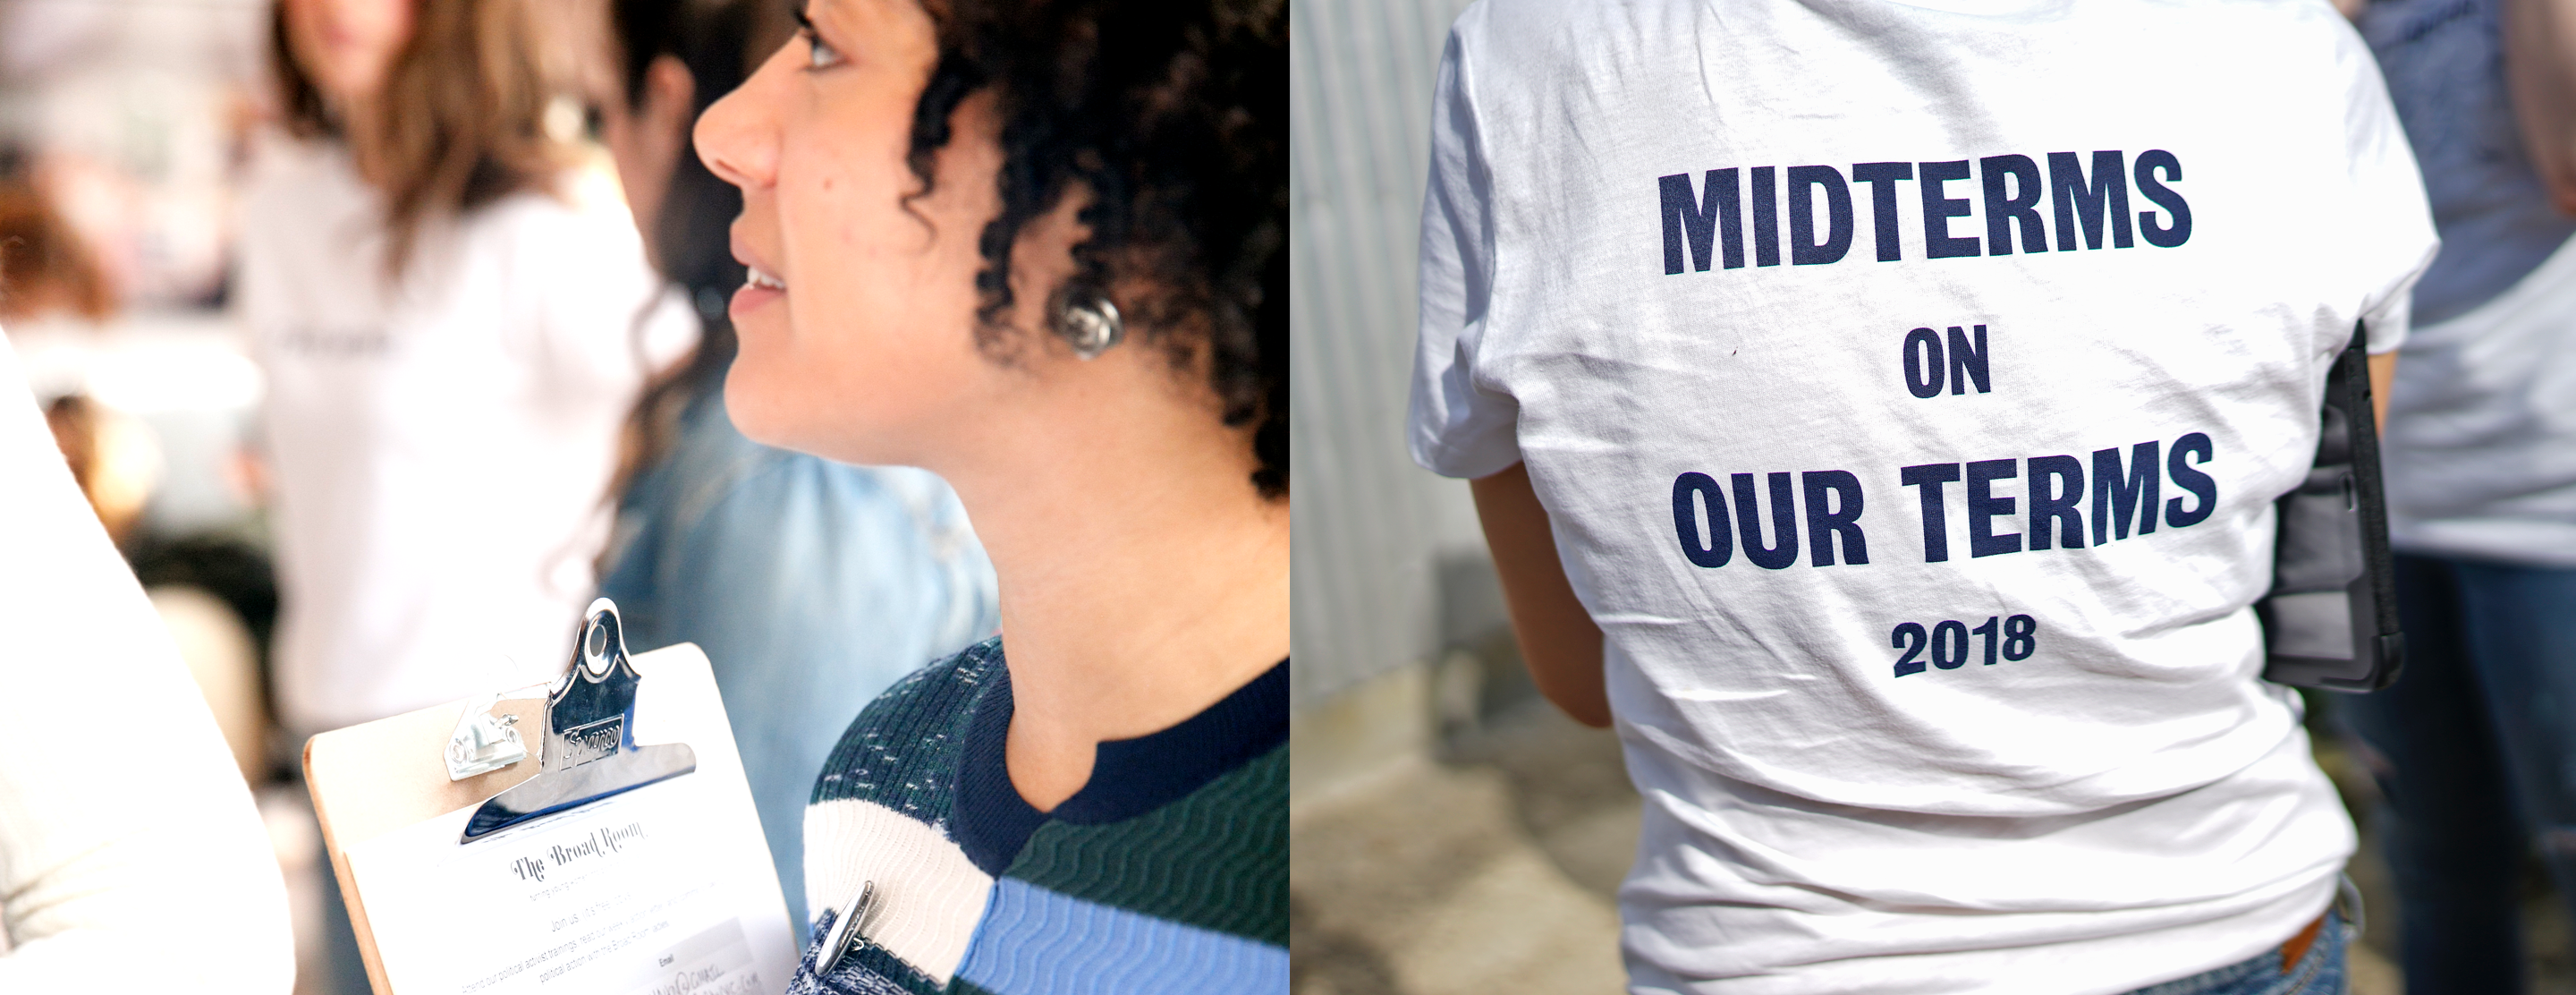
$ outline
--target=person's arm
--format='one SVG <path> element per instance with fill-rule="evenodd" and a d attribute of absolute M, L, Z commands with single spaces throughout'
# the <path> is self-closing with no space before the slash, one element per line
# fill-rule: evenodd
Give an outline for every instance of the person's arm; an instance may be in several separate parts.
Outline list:
<path fill-rule="evenodd" d="M 1517 462 L 1502 472 L 1470 482 L 1481 523 L 1503 588 L 1508 610 L 1525 661 L 1539 690 L 1567 714 L 1588 726 L 1607 727 L 1612 721 L 1603 678 L 1602 633 L 1574 593 L 1557 554 L 1547 514 L 1533 490 L 1525 465 Z"/>
<path fill-rule="evenodd" d="M 1601 633 L 1574 594 L 1555 551 L 1551 527 L 1516 451 L 1517 403 L 1476 383 L 1473 358 L 1481 351 L 1494 272 L 1490 170 L 1483 157 L 1480 125 L 1468 81 L 1470 62 L 1461 36 L 1453 31 L 1443 51 L 1433 102 L 1430 167 L 1424 204 L 1419 280 L 1421 322 L 1409 408 L 1410 447 L 1417 464 L 1446 476 L 1468 478 L 1526 664 L 1543 694 L 1577 720 L 1599 728 L 1612 721 L 1603 683 Z"/>
<path fill-rule="evenodd" d="M 2375 419 L 2375 427 L 2380 434 L 2385 435 L 2389 399 L 2398 352 L 2389 352 L 2367 356 L 2367 368 Z"/>
<path fill-rule="evenodd" d="M 2506 82 L 2527 155 L 2555 207 L 2562 213 L 2576 216 L 2576 0 L 2504 0 L 2501 13 Z"/>

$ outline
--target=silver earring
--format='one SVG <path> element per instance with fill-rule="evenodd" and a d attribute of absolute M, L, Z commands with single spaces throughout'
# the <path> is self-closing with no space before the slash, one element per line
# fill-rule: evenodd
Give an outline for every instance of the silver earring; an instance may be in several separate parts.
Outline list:
<path fill-rule="evenodd" d="M 1083 360 L 1094 359 L 1123 340 L 1123 323 L 1118 309 L 1104 297 L 1094 296 L 1083 302 L 1067 304 L 1060 317 L 1060 324 L 1076 355 Z"/>

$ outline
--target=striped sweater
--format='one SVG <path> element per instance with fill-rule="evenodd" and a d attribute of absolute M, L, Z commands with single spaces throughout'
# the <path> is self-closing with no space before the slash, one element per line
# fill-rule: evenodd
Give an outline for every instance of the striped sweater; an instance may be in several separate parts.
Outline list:
<path fill-rule="evenodd" d="M 1050 995 L 1079 992 L 1286 992 L 1288 988 L 1288 679 L 1285 661 L 1194 717 L 1144 738 L 1100 743 L 1089 783 L 1050 814 L 1031 809 L 1009 781 L 1003 750 L 1013 702 L 1000 639 L 994 639 L 914 673 L 871 703 L 839 741 L 816 786 L 804 823 L 811 934 L 790 993 Z M 870 881 L 876 894 L 859 925 L 866 944 L 819 973 L 838 909 Z"/>

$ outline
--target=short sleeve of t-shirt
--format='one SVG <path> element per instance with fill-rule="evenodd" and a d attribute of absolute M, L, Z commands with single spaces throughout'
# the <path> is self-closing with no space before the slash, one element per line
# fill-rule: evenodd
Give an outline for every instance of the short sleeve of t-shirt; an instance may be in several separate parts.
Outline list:
<path fill-rule="evenodd" d="M 1451 34 L 1437 73 L 1420 252 L 1420 329 L 1410 403 L 1410 449 L 1417 464 L 1445 476 L 1473 478 L 1500 472 L 1520 459 L 1514 431 L 1519 408 L 1512 397 L 1475 381 L 1476 359 L 1494 275 L 1494 243 L 1490 174 L 1482 152 L 1472 94 L 1458 36 Z"/>
<path fill-rule="evenodd" d="M 543 295 L 537 309 L 542 347 L 553 371 L 566 382 L 628 391 L 653 371 L 669 365 L 696 343 L 697 323 L 679 294 L 665 284 L 645 260 L 641 242 L 623 212 L 587 204 L 559 219 L 534 245 L 550 256 L 551 278 L 535 288 Z M 622 334 L 599 334 L 607 326 Z M 604 315 L 622 319 L 606 324 Z"/>

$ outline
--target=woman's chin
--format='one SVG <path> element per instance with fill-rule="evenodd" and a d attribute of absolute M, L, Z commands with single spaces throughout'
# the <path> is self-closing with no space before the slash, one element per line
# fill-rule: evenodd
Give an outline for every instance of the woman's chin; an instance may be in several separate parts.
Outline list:
<path fill-rule="evenodd" d="M 737 430 L 754 442 L 856 465 L 911 465 L 911 447 L 892 445 L 844 403 L 819 403 L 798 393 L 811 387 L 775 383 L 762 373 L 761 365 L 746 354 L 729 370 L 725 391 L 726 412 Z"/>
<path fill-rule="evenodd" d="M 800 405 L 784 400 L 779 385 L 760 373 L 760 364 L 747 348 L 732 365 L 727 374 L 724 395 L 727 414 L 737 430 L 752 441 L 781 448 L 810 451 L 805 423 L 814 419 L 799 416 Z"/>

